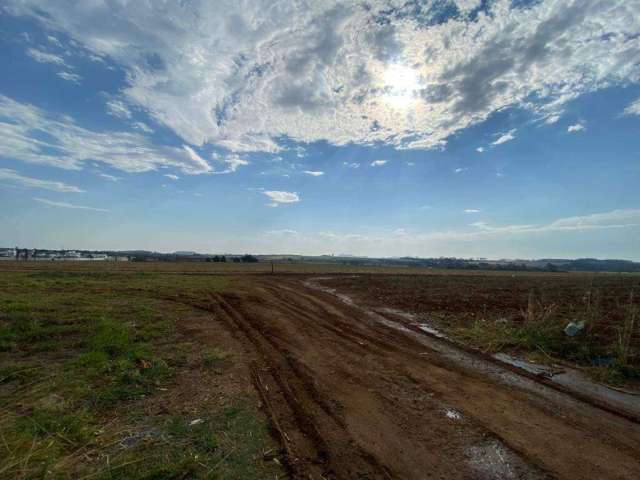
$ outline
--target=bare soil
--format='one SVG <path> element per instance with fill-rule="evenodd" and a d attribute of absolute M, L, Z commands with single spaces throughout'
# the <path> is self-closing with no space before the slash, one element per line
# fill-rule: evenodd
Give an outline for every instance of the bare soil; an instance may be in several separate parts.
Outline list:
<path fill-rule="evenodd" d="M 277 276 L 246 276 L 235 279 L 233 287 L 196 305 L 224 323 L 233 338 L 229 345 L 241 345 L 244 359 L 275 433 L 283 448 L 283 458 L 292 478 L 477 479 L 640 479 L 640 424 L 616 414 L 607 412 L 526 378 L 514 379 L 515 373 L 486 374 L 482 358 L 460 362 L 432 342 L 422 342 L 418 335 L 400 332 L 378 321 L 358 306 L 345 303 L 331 295 L 309 288 L 298 278 Z M 199 336 L 206 345 L 206 334 Z"/>

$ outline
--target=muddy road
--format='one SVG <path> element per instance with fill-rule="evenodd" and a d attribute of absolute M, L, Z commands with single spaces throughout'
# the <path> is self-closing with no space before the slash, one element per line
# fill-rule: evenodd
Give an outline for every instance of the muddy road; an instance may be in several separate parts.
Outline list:
<path fill-rule="evenodd" d="M 252 378 L 284 452 L 284 457 L 293 478 L 339 479 L 640 479 L 640 425 L 614 413 L 607 412 L 517 374 L 487 366 L 483 359 L 452 353 L 450 347 L 439 346 L 437 339 L 392 328 L 356 305 L 349 305 L 329 293 L 315 290 L 294 277 L 261 277 L 240 278 L 229 293 L 212 295 L 208 303 L 201 305 L 227 326 L 249 362 Z"/>

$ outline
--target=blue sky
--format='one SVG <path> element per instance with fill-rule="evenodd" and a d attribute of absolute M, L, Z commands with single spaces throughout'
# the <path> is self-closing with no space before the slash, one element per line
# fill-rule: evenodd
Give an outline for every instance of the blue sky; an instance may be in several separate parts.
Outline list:
<path fill-rule="evenodd" d="M 494 1 L 466 0 L 338 2 L 324 1 L 179 2 L 6 0 L 0 8 L 0 245 L 48 248 L 131 249 L 173 251 L 440 256 L 507 258 L 577 257 L 640 258 L 640 1 Z"/>

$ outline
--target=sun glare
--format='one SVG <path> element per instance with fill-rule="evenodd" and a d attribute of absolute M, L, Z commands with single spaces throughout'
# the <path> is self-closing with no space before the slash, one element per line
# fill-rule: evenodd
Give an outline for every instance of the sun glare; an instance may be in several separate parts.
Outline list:
<path fill-rule="evenodd" d="M 384 74 L 384 83 L 387 88 L 385 99 L 389 104 L 399 108 L 406 108 L 412 105 L 414 102 L 416 92 L 419 88 L 419 74 L 415 69 L 399 64 L 393 64 L 388 67 Z"/>

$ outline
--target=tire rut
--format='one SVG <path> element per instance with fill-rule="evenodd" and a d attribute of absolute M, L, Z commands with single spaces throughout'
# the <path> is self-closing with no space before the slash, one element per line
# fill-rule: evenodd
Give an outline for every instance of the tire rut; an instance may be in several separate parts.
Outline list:
<path fill-rule="evenodd" d="M 270 328 L 258 320 L 257 316 L 246 312 L 246 299 L 233 306 L 235 296 L 214 295 L 211 309 L 225 317 L 230 325 L 243 333 L 259 356 L 253 370 L 254 384 L 258 389 L 287 455 L 287 463 L 293 478 L 355 478 L 359 475 L 363 478 L 394 478 L 386 467 L 380 464 L 373 455 L 357 447 L 345 429 L 344 423 L 335 413 L 335 408 L 328 403 L 317 389 L 312 375 L 304 364 L 294 357 L 278 339 L 268 333 Z M 343 472 L 351 472 L 346 477 Z"/>

